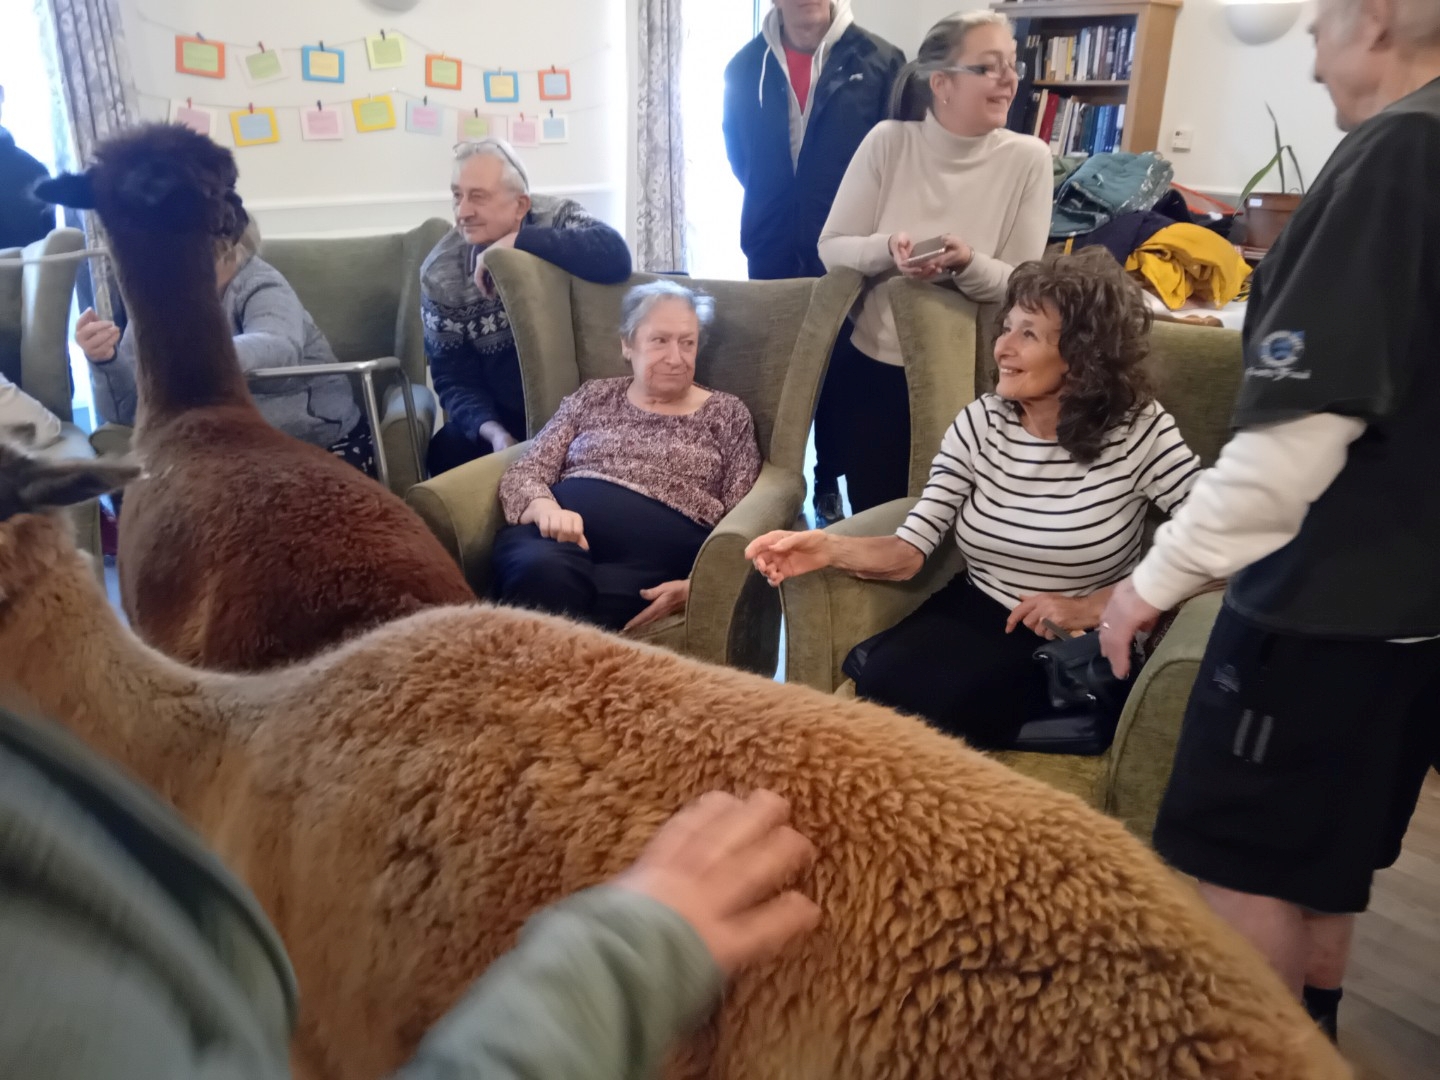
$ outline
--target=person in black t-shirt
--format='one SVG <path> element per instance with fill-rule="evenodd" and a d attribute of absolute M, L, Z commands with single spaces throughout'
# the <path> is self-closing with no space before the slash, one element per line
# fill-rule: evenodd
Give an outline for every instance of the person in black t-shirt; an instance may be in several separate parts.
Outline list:
<path fill-rule="evenodd" d="M 1244 332 L 1245 375 L 1234 419 L 1236 435 L 1105 611 L 1101 633 L 1106 656 L 1123 675 L 1135 632 L 1211 580 L 1230 578 L 1227 595 L 1194 687 L 1154 837 L 1156 850 L 1177 868 L 1197 878 L 1210 905 L 1258 947 L 1332 1035 L 1355 914 L 1367 908 L 1373 872 L 1394 862 L 1429 766 L 1440 749 L 1440 275 L 1440 0 L 1321 0 L 1316 25 L 1316 76 L 1329 89 L 1341 127 L 1349 131 L 1256 275 Z"/>

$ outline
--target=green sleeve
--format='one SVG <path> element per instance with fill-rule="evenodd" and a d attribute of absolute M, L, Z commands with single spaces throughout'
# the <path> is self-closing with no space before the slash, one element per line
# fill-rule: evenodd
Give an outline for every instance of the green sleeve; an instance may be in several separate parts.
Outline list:
<path fill-rule="evenodd" d="M 396 1080 L 645 1080 L 656 1075 L 672 1043 L 698 1026 L 718 1001 L 723 981 L 702 941 L 679 915 L 654 900 L 611 886 L 582 893 L 531 921 L 515 950 L 498 960 L 469 993 L 427 1036 L 412 1062 L 397 1074 Z"/>

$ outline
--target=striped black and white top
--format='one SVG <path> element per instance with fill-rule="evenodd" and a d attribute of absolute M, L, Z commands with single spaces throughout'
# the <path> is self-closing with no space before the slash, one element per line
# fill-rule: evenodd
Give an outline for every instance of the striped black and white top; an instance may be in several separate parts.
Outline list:
<path fill-rule="evenodd" d="M 1094 463 L 1080 464 L 1055 442 L 1039 440 L 1025 431 L 1014 408 L 993 393 L 971 403 L 947 430 L 922 497 L 896 533 L 928 556 L 952 530 L 973 584 L 1009 609 L 1023 597 L 1043 592 L 1082 596 L 1122 580 L 1140 560 L 1147 509 L 1150 502 L 1169 515 L 1185 501 L 1202 467 L 1183 439 L 1172 417 L 1154 401 L 1141 409 L 1132 422 L 1111 432 Z"/>

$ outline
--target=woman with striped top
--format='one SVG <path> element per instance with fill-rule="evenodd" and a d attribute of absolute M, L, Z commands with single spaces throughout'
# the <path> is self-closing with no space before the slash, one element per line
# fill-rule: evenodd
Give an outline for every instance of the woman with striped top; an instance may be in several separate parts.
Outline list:
<path fill-rule="evenodd" d="M 1149 506 L 1171 513 L 1185 500 L 1201 467 L 1168 414 L 1152 397 L 1142 364 L 1148 350 L 1150 316 L 1142 295 L 1107 252 L 1095 248 L 1077 255 L 1053 255 L 1017 268 L 1010 281 L 995 356 L 999 372 L 997 389 L 966 406 L 947 431 L 921 498 L 893 537 L 844 537 L 829 531 L 766 534 L 746 552 L 773 585 L 800 574 L 831 566 L 865 578 L 907 581 L 950 533 L 966 558 L 966 570 L 870 647 L 856 683 L 861 696 L 910 712 L 982 746 L 1004 746 L 1022 723 L 1047 711 L 1043 672 L 1032 656 L 1053 625 L 1071 632 L 1095 628 L 1110 592 L 1139 561 Z"/>

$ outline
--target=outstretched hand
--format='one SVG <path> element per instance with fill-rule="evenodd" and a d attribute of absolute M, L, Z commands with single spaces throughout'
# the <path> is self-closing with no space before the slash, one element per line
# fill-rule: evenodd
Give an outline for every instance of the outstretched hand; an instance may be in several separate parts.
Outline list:
<path fill-rule="evenodd" d="M 766 578 L 772 586 L 778 586 L 784 581 L 831 565 L 831 539 L 824 530 L 790 531 L 781 530 L 765 534 L 752 541 L 746 548 L 745 555 Z"/>
<path fill-rule="evenodd" d="M 816 904 L 785 886 L 814 861 L 815 851 L 811 843 L 788 825 L 789 805 L 774 793 L 759 791 L 744 800 L 717 791 L 705 795 L 663 825 L 634 866 L 615 881 L 616 886 L 645 895 L 669 907 L 688 922 L 707 947 L 717 966 L 728 977 L 742 968 L 775 955 L 793 939 L 815 927 L 821 915 Z"/>
<path fill-rule="evenodd" d="M 1141 598 L 1130 577 L 1116 586 L 1101 616 L 1100 635 L 1102 653 L 1110 663 L 1115 675 L 1122 679 L 1129 676 L 1135 639 L 1138 631 L 1153 628 L 1162 612 Z"/>

